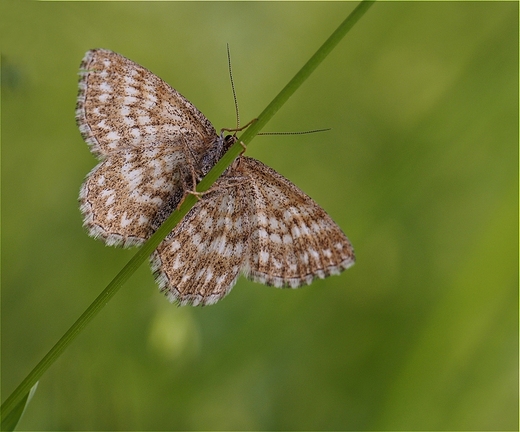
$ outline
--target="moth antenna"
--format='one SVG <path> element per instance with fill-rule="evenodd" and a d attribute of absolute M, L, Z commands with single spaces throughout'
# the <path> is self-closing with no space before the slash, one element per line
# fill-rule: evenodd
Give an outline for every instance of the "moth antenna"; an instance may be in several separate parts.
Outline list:
<path fill-rule="evenodd" d="M 240 122 L 238 105 L 235 88 L 233 78 L 231 63 L 230 52 L 229 44 L 227 43 L 226 45 L 227 47 L 228 67 L 229 71 L 230 79 L 232 90 L 234 100 L 236 115 L 236 129 L 239 130 L 240 126 Z"/>
<path fill-rule="evenodd" d="M 260 132 L 256 135 L 296 135 L 309 134 L 314 133 L 328 131 L 332 129 L 330 128 L 326 128 L 322 129 L 318 129 L 305 131 L 289 132 Z"/>

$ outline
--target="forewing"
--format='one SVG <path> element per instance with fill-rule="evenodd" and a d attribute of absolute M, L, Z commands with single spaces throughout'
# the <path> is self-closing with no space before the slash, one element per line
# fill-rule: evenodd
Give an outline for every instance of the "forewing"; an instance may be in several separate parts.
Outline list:
<path fill-rule="evenodd" d="M 138 64 L 112 51 L 101 49 L 96 49 L 87 52 L 80 66 L 79 92 L 76 110 L 76 120 L 83 137 L 95 155 L 101 157 L 135 146 L 157 143 L 177 142 L 180 136 L 199 158 L 216 138 L 216 132 L 207 118 L 179 93 L 151 72 Z"/>
<path fill-rule="evenodd" d="M 222 179 L 214 185 L 213 190 L 205 195 L 158 247 L 151 257 L 152 270 L 161 290 L 167 295 L 170 300 L 181 304 L 202 305 L 213 304 L 225 296 L 235 284 L 245 260 L 251 228 L 250 226 L 251 202 L 247 197 L 244 189 L 231 183 L 226 184 L 227 179 Z"/>
<path fill-rule="evenodd" d="M 354 264 L 355 258 L 352 245 L 340 228 L 320 206 L 296 186 L 272 169 L 252 158 L 242 157 L 239 167 L 242 175 L 249 178 L 248 184 L 254 205 L 249 254 L 244 273 L 254 281 L 280 287 L 298 287 L 304 284 L 309 284 L 316 278 L 323 278 L 332 274 L 337 274 Z"/>
<path fill-rule="evenodd" d="M 110 245 L 132 246 L 143 243 L 175 208 L 183 195 L 185 182 L 189 178 L 184 153 L 181 145 L 150 145 L 125 150 L 111 156 L 96 166 L 88 175 L 80 190 L 80 208 L 84 218 L 84 225 L 92 237 L 100 238 Z"/>

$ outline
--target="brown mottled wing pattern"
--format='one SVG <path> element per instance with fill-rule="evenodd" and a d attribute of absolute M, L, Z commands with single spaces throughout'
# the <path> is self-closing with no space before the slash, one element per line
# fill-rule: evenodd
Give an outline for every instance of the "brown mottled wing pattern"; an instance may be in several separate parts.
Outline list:
<path fill-rule="evenodd" d="M 84 225 L 92 237 L 102 239 L 109 245 L 120 245 L 126 247 L 140 244 L 150 237 L 157 228 L 176 207 L 185 192 L 181 176 L 188 177 L 184 153 L 180 145 L 149 145 L 121 151 L 112 155 L 96 166 L 87 177 L 80 190 L 80 208 L 84 218 Z"/>
<path fill-rule="evenodd" d="M 166 294 L 171 301 L 176 301 L 180 304 L 202 305 L 213 304 L 226 295 L 235 284 L 247 256 L 251 225 L 249 218 L 253 209 L 245 188 L 227 183 L 225 176 L 217 182 L 213 191 L 205 195 L 159 246 L 151 258 L 151 266 L 160 289 Z"/>
<path fill-rule="evenodd" d="M 355 259 L 353 249 L 348 239 L 322 208 L 293 184 L 275 171 L 255 159 L 240 156 L 233 165 L 216 183 L 213 190 L 199 201 L 188 215 L 172 232 L 152 256 L 152 267 L 159 285 L 172 301 L 177 301 L 181 304 L 212 304 L 227 294 L 235 284 L 240 272 L 254 281 L 278 287 L 297 287 L 310 283 L 315 279 L 337 274 L 354 264 Z"/>
<path fill-rule="evenodd" d="M 332 274 L 338 274 L 354 264 L 355 258 L 353 249 L 348 239 L 339 227 L 321 207 L 295 185 L 272 169 L 255 159 L 243 157 L 240 163 L 241 175 L 249 178 L 250 198 L 253 202 L 252 231 L 249 243 L 248 260 L 244 268 L 245 275 L 254 281 L 278 287 L 290 287 L 295 288 L 305 284 L 309 284 L 316 278 L 323 278 Z"/>
<path fill-rule="evenodd" d="M 213 126 L 194 106 L 175 90 L 148 70 L 118 54 L 108 50 L 98 49 L 87 52 L 80 66 L 79 92 L 76 110 L 76 119 L 84 139 L 90 146 L 91 151 L 103 161 L 88 174 L 80 192 L 80 208 L 84 218 L 84 224 L 91 236 L 102 239 L 109 245 L 129 246 L 139 244 L 146 240 L 167 216 L 174 210 L 191 181 L 194 164 L 210 150 L 217 136 Z"/>
<path fill-rule="evenodd" d="M 83 137 L 95 155 L 102 157 L 126 148 L 150 144 L 177 142 L 180 138 L 189 143 L 192 150 L 201 157 L 216 138 L 216 132 L 205 116 L 177 91 L 151 72 L 138 64 L 112 51 L 101 49 L 96 49 L 87 52 L 80 66 L 79 92 L 76 109 L 76 120 Z"/>

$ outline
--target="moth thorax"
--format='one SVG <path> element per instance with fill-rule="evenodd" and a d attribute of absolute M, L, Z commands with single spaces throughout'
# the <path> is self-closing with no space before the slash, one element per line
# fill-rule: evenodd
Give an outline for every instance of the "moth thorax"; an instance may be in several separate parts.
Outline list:
<path fill-rule="evenodd" d="M 236 141 L 236 137 L 233 135 L 228 135 L 224 137 L 222 133 L 215 140 L 210 148 L 203 156 L 201 160 L 200 165 L 201 177 L 204 177 L 211 169 L 222 157 L 227 151 Z"/>

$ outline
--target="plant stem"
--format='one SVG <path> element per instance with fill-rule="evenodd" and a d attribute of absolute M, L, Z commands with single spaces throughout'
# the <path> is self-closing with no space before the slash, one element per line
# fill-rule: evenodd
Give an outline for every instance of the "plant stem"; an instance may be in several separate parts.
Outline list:
<path fill-rule="evenodd" d="M 171 230 L 177 225 L 193 206 L 197 200 L 194 195 L 188 195 L 179 209 L 174 212 L 139 250 L 103 291 L 27 376 L 1 406 L 1 415 L 4 419 L 30 390 L 43 374 L 61 354 L 65 349 L 115 294 L 123 284 L 147 258 Z M 297 89 L 310 75 L 368 9 L 374 2 L 369 0 L 363 0 L 343 22 L 264 110 L 258 117 L 257 121 L 252 124 L 197 186 L 197 191 L 206 191 L 235 159 L 243 149 L 240 142 L 247 145 L 266 124 Z"/>

